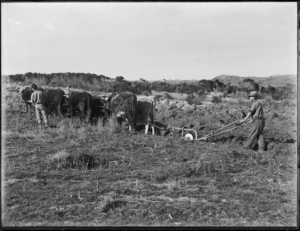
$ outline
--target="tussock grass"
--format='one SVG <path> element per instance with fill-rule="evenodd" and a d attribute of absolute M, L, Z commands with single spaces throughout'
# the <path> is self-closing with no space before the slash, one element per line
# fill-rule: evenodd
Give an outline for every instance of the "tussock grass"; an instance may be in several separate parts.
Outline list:
<path fill-rule="evenodd" d="M 69 156 L 70 158 L 70 152 L 69 154 L 66 150 L 62 150 L 58 152 L 53 155 L 48 156 L 48 158 L 52 163 L 53 161 L 60 162 L 65 161 Z"/>
<path fill-rule="evenodd" d="M 106 196 L 104 196 L 104 198 L 102 202 L 97 208 L 100 212 L 105 213 L 109 212 L 107 211 L 112 211 L 117 208 L 123 205 L 126 205 L 126 201 L 125 200 L 115 199 L 112 196 L 108 195 Z"/>

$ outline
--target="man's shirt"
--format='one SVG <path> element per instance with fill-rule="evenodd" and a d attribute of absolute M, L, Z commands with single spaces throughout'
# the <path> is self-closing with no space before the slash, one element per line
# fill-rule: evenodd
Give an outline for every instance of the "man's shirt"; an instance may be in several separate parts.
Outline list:
<path fill-rule="evenodd" d="M 264 116 L 263 107 L 261 102 L 259 101 L 255 101 L 251 106 L 250 113 L 251 111 L 251 115 L 253 119 L 258 118 L 263 118 Z"/>
<path fill-rule="evenodd" d="M 45 102 L 44 93 L 41 91 L 37 90 L 33 92 L 31 96 L 31 102 L 34 104 L 44 104 Z"/>

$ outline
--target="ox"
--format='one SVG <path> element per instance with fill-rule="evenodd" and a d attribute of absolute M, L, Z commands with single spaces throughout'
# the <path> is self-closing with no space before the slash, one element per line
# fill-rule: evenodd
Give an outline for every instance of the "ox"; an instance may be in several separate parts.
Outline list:
<path fill-rule="evenodd" d="M 93 123 L 95 119 L 96 121 L 100 118 L 103 118 L 103 124 L 108 116 L 107 111 L 105 108 L 105 102 L 102 97 L 96 96 L 92 96 L 91 107 L 91 115 L 92 121 Z"/>
<path fill-rule="evenodd" d="M 120 114 L 123 114 L 128 120 L 131 129 L 132 127 L 136 132 L 136 111 L 137 99 L 136 95 L 130 92 L 122 92 L 118 93 L 114 92 L 108 98 L 106 104 L 106 108 L 109 112 L 109 114 L 112 114 L 120 118 Z M 118 121 L 121 125 L 121 120 L 118 119 Z"/>
<path fill-rule="evenodd" d="M 53 111 L 56 115 L 61 115 L 61 116 L 65 114 L 65 112 L 63 109 L 63 107 L 65 103 L 64 91 L 60 89 L 48 89 L 46 90 L 45 91 L 46 105 L 47 105 L 49 110 L 52 115 Z"/>
<path fill-rule="evenodd" d="M 26 109 L 26 113 L 28 113 L 28 109 L 29 107 L 31 112 L 32 104 L 31 102 L 27 102 L 31 100 L 31 95 L 33 92 L 32 88 L 31 87 L 27 87 L 21 91 L 21 96 L 23 101 L 24 101 Z"/>
<path fill-rule="evenodd" d="M 27 102 L 31 100 L 31 94 L 33 93 L 33 89 L 31 87 L 28 87 L 24 88 L 21 92 L 21 97 L 25 104 L 26 109 L 26 113 L 28 113 L 28 108 L 30 108 L 30 112 L 33 106 L 31 102 Z M 37 90 L 42 91 L 44 91 L 44 89 L 43 89 L 39 87 L 38 86 Z"/>
<path fill-rule="evenodd" d="M 69 107 L 68 112 L 70 112 L 72 119 L 73 122 L 73 115 L 77 112 L 81 113 L 80 114 L 80 119 L 81 121 L 85 119 L 85 121 L 91 123 L 92 125 L 92 111 L 91 107 L 92 97 L 89 93 L 85 92 L 72 92 L 69 97 L 70 98 L 66 99 L 66 103 L 68 106 Z"/>
<path fill-rule="evenodd" d="M 141 124 L 145 125 L 145 134 L 149 133 L 148 132 L 149 126 L 149 120 L 150 118 L 151 129 L 152 127 L 152 132 L 153 136 L 155 134 L 154 123 L 154 112 L 155 108 L 154 103 L 153 101 L 145 98 L 138 100 L 136 108 L 136 119 L 137 123 L 141 123 Z"/>

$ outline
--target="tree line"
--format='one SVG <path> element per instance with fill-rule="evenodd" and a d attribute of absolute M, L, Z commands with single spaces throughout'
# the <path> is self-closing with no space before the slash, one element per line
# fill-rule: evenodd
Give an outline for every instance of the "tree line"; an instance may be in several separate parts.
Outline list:
<path fill-rule="evenodd" d="M 202 96 L 209 92 L 216 91 L 224 93 L 224 96 L 230 95 L 234 95 L 238 92 L 244 92 L 247 94 L 253 90 L 259 91 L 262 96 L 270 95 L 273 99 L 278 100 L 288 99 L 296 97 L 296 91 L 294 85 L 288 85 L 283 87 L 261 86 L 251 78 L 245 79 L 239 86 L 223 83 L 217 79 L 211 80 L 205 80 L 205 79 L 191 83 L 183 82 L 175 84 L 171 84 L 164 81 L 156 81 L 150 82 L 142 78 L 137 81 L 128 81 L 122 76 L 118 76 L 115 78 L 111 78 L 103 75 L 99 75 L 88 73 L 70 73 L 72 72 L 54 73 L 49 74 L 28 72 L 24 74 L 7 75 L 8 82 L 20 82 L 28 84 L 35 83 L 41 86 L 64 87 L 76 88 L 93 91 L 105 91 L 109 92 L 118 91 L 130 91 L 139 94 L 151 94 L 152 90 L 161 92 L 180 93 L 191 94 L 199 96 Z"/>

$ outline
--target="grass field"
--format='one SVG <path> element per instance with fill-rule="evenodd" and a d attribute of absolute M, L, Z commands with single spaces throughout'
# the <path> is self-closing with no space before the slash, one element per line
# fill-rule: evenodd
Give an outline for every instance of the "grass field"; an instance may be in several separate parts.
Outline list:
<path fill-rule="evenodd" d="M 240 143 L 247 138 L 247 129 L 232 132 L 217 138 L 212 142 L 186 141 L 177 136 L 154 136 L 141 133 L 131 134 L 117 126 L 112 120 L 105 126 L 100 125 L 94 126 L 80 124 L 78 120 L 73 123 L 67 118 L 50 118 L 50 124 L 54 124 L 57 128 L 37 129 L 34 113 L 26 116 L 24 107 L 20 101 L 16 101 L 18 93 L 7 98 L 2 130 L 2 226 L 9 226 L 230 226 L 297 226 L 297 172 L 296 135 L 296 104 L 291 102 L 274 102 L 270 100 L 265 102 L 266 122 L 265 133 L 268 149 L 263 153 L 243 149 Z M 164 119 L 167 124 L 181 125 L 188 122 L 193 124 L 198 129 L 205 127 L 199 132 L 204 134 L 213 128 L 223 126 L 216 121 L 225 120 L 226 124 L 233 118 L 225 116 L 228 109 L 240 105 L 219 104 L 191 113 L 186 113 L 179 111 L 159 111 L 156 115 L 159 120 Z"/>

